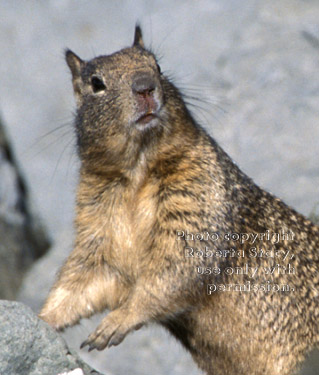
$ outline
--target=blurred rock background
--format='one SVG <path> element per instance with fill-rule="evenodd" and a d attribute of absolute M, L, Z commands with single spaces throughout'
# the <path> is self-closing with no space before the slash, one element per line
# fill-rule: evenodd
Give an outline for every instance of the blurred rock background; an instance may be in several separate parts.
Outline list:
<path fill-rule="evenodd" d="M 69 47 L 85 60 L 100 54 L 111 53 L 132 43 L 134 26 L 138 19 L 142 24 L 145 43 L 160 56 L 161 67 L 189 97 L 190 107 L 198 119 L 245 172 L 264 188 L 274 193 L 306 216 L 319 202 L 318 186 L 319 180 L 319 2 L 315 0 L 178 0 L 174 1 L 136 0 L 90 0 L 56 0 L 38 1 L 0 0 L 0 113 L 17 163 L 24 176 L 32 204 L 39 212 L 53 245 L 49 254 L 40 259 L 28 274 L 21 290 L 19 299 L 27 304 L 35 311 L 39 309 L 52 282 L 57 269 L 72 247 L 72 221 L 78 164 L 75 150 L 72 123 L 74 105 L 70 75 L 64 60 L 63 49 Z M 118 347 L 101 352 L 80 351 L 80 356 L 99 371 L 116 375 L 159 375 L 200 374 L 187 353 L 160 328 L 149 327 L 131 335 Z M 101 316 L 66 331 L 65 335 L 70 347 L 78 349 L 80 342 L 95 328 Z M 319 363 L 303 368 L 303 375 L 318 375 Z"/>
<path fill-rule="evenodd" d="M 7 138 L 3 124 L 0 119 L 0 229 L 0 299 L 9 299 L 13 300 L 17 295 L 19 289 L 24 278 L 26 271 L 30 268 L 34 261 L 43 256 L 50 246 L 45 230 L 40 218 L 31 203 L 27 187 L 24 178 L 16 161 L 10 144 Z"/>

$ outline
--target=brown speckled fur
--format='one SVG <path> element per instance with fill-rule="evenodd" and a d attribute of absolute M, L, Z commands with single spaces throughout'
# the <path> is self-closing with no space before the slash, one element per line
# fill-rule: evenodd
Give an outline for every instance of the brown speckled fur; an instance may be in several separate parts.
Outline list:
<path fill-rule="evenodd" d="M 58 330 L 78 323 L 80 319 L 108 309 L 112 310 L 83 344 L 101 350 L 108 346 L 119 344 L 129 332 L 151 322 L 161 323 L 189 350 L 199 367 L 210 375 L 291 375 L 307 351 L 319 344 L 319 228 L 275 197 L 256 186 L 194 120 L 187 109 L 178 90 L 160 71 L 154 55 L 144 48 L 140 29 L 137 27 L 133 46 L 109 56 L 100 56 L 86 63 L 70 51 L 65 54 L 72 73 L 74 90 L 77 102 L 76 130 L 81 167 L 76 206 L 76 239 L 74 249 L 63 266 L 39 316 Z M 269 251 L 284 249 L 294 255 L 293 259 L 279 260 L 259 258 L 185 258 L 185 246 L 202 248 L 207 245 L 212 250 L 232 248 L 248 252 L 251 245 L 223 240 L 213 241 L 178 240 L 177 232 L 263 233 L 267 230 L 278 233 L 283 229 L 295 233 L 294 241 L 283 240 L 277 244 L 261 240 L 254 245 Z M 224 274 L 205 276 L 198 274 L 196 267 L 241 267 L 246 263 L 256 267 L 291 264 L 297 272 L 293 275 L 275 274 L 266 277 L 258 271 L 252 280 L 247 275 L 228 276 Z M 244 283 L 248 281 L 261 284 L 269 280 L 273 283 L 288 284 L 296 290 L 288 292 L 236 291 L 206 293 L 207 284 Z M 149 113 L 152 109 L 156 117 L 142 125 L 139 116 Z M 133 90 L 141 76 L 144 88 Z M 95 87 L 91 77 L 98 77 Z"/>

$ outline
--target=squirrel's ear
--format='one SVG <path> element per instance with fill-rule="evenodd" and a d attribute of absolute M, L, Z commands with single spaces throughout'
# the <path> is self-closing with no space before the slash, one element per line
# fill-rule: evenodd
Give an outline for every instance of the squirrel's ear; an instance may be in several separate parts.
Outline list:
<path fill-rule="evenodd" d="M 72 50 L 67 49 L 65 52 L 65 55 L 66 61 L 71 71 L 74 80 L 75 79 L 79 77 L 81 72 L 81 68 L 84 63 L 76 54 L 71 51 Z"/>
<path fill-rule="evenodd" d="M 133 46 L 138 46 L 142 48 L 144 48 L 144 43 L 142 37 L 142 32 L 141 27 L 137 24 L 135 28 L 135 32 Z"/>
<path fill-rule="evenodd" d="M 78 105 L 80 105 L 82 101 L 83 82 L 82 81 L 81 72 L 82 66 L 86 63 L 82 60 L 75 54 L 70 50 L 66 50 L 65 55 L 66 61 L 71 71 L 72 75 L 72 80 L 75 98 Z"/>

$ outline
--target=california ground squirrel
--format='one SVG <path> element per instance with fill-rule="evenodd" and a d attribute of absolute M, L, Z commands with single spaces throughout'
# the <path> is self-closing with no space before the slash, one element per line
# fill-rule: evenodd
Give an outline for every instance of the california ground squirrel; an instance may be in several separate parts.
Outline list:
<path fill-rule="evenodd" d="M 39 316 L 57 329 L 62 329 L 105 309 L 112 310 L 82 345 L 100 350 L 120 343 L 129 332 L 151 322 L 158 322 L 167 328 L 190 352 L 200 368 L 211 375 L 290 375 L 306 352 L 319 344 L 319 249 L 319 228 L 272 195 L 262 190 L 235 165 L 230 158 L 194 120 L 185 105 L 181 93 L 161 72 L 155 56 L 144 47 L 140 28 L 136 27 L 133 46 L 108 56 L 101 56 L 85 62 L 68 49 L 65 58 L 72 74 L 77 107 L 75 123 L 78 151 L 81 162 L 76 208 L 76 236 L 75 247 L 62 268 Z"/>

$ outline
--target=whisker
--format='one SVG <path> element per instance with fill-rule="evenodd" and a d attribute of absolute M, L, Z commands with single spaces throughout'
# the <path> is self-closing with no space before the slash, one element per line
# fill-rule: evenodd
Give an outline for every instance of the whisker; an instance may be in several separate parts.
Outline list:
<path fill-rule="evenodd" d="M 210 99 L 207 97 L 200 97 L 192 95 L 186 94 L 184 92 L 183 97 L 185 99 L 190 100 L 195 102 L 202 103 L 206 105 L 211 105 L 215 108 L 216 108 L 222 112 L 227 113 L 227 110 L 219 104 L 217 104 L 221 101 L 215 96 L 214 97 Z M 211 100 L 214 99 L 216 100 Z"/>
<path fill-rule="evenodd" d="M 38 136 L 36 140 L 29 146 L 29 148 L 33 148 L 37 146 L 40 143 L 51 135 L 56 133 L 62 129 L 67 128 L 65 127 L 71 128 L 71 124 L 72 122 L 68 120 L 68 121 L 65 122 L 58 126 L 53 129 L 50 130 L 42 135 Z"/>
<path fill-rule="evenodd" d="M 50 183 L 52 183 L 55 177 L 59 166 L 62 159 L 65 154 L 66 151 L 73 142 L 73 139 L 69 140 L 68 140 L 65 145 L 56 163 L 52 176 L 50 180 Z"/>
<path fill-rule="evenodd" d="M 77 153 L 75 145 L 75 140 L 73 139 L 71 139 L 66 146 L 66 148 L 69 148 L 70 146 L 74 146 L 70 148 L 69 156 L 67 166 L 66 177 L 68 180 L 70 172 L 71 168 L 76 165 L 76 162 L 79 162 L 78 158 L 75 158 L 76 155 L 77 157 Z"/>
<path fill-rule="evenodd" d="M 46 144 L 42 147 L 36 151 L 32 149 L 31 151 L 30 148 L 27 152 L 30 154 L 29 159 L 32 160 L 40 155 L 46 150 L 47 150 L 62 140 L 66 138 L 64 137 L 71 135 L 71 133 L 73 133 L 72 129 L 69 129 L 67 130 L 54 139 L 51 139 L 51 142 Z M 40 146 L 40 142 L 43 142 L 43 138 L 42 140 L 37 140 L 35 144 L 33 144 L 33 147 L 37 145 Z M 32 155 L 31 153 L 32 150 Z"/>

